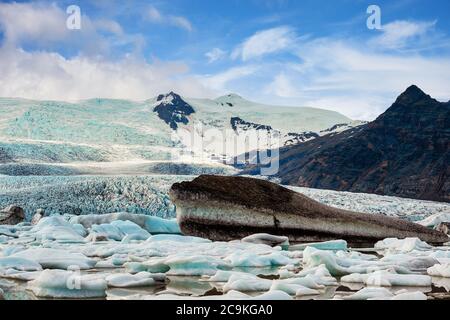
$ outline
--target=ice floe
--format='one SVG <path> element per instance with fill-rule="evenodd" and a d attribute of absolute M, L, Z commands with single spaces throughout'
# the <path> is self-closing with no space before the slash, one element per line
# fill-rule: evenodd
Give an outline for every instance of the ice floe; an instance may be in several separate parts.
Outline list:
<path fill-rule="evenodd" d="M 87 257 L 81 253 L 70 252 L 66 250 L 49 248 L 31 248 L 11 255 L 12 258 L 22 258 L 36 262 L 44 268 L 55 269 L 60 269 L 67 270 L 68 268 L 91 269 L 96 265 L 96 261 Z"/>
<path fill-rule="evenodd" d="M 131 274 L 122 273 L 112 274 L 106 277 L 105 279 L 109 287 L 127 288 L 128 287 L 141 287 L 152 286 L 160 282 L 164 282 L 165 278 L 165 274 L 159 274 L 155 275 L 147 272 L 141 272 L 133 275 Z"/>
<path fill-rule="evenodd" d="M 418 222 L 420 224 L 427 227 L 434 228 L 438 226 L 439 224 L 443 223 L 450 222 L 450 212 L 440 212 L 442 213 L 437 213 L 430 216 Z"/>
<path fill-rule="evenodd" d="M 375 244 L 375 248 L 381 250 L 387 250 L 391 252 L 406 253 L 413 251 L 428 251 L 432 249 L 432 246 L 425 242 L 417 238 L 409 238 L 403 239 L 390 238 L 380 241 Z"/>
<path fill-rule="evenodd" d="M 427 271 L 428 275 L 433 276 L 439 277 L 450 278 L 450 264 L 437 264 L 427 269 Z"/>
<path fill-rule="evenodd" d="M 18 257 L 3 257 L 5 258 L 0 258 L 0 272 L 3 270 L 13 269 L 19 271 L 37 271 L 42 270 L 41 264 L 29 259 Z"/>
<path fill-rule="evenodd" d="M 432 280 L 430 276 L 426 275 L 408 274 L 409 275 L 401 274 L 396 274 L 386 271 L 376 271 L 369 274 L 352 274 L 342 277 L 341 280 L 343 282 L 363 283 L 370 286 L 381 286 L 385 287 L 396 286 L 403 286 L 428 287 L 432 285 Z"/>
<path fill-rule="evenodd" d="M 76 272 L 60 270 L 44 270 L 36 279 L 29 282 L 27 286 L 27 289 L 32 291 L 37 297 L 56 298 L 89 298 L 104 297 L 106 296 L 107 282 L 102 276 L 96 275 L 80 275 Z"/>

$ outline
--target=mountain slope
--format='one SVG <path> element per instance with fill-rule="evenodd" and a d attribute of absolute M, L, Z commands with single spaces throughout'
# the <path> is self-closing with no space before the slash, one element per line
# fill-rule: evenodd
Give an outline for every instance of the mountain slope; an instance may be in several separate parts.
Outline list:
<path fill-rule="evenodd" d="M 373 193 L 450 202 L 450 103 L 442 103 L 433 99 L 415 86 L 410 86 L 388 110 L 372 123 L 337 134 L 331 134 L 303 144 L 284 148 L 280 154 L 280 169 L 279 173 L 282 183 L 299 186 L 346 191 Z M 257 171 L 254 167 L 247 172 L 256 173 Z"/>
<path fill-rule="evenodd" d="M 269 127 L 286 135 L 286 144 L 306 141 L 314 135 L 304 135 L 304 132 L 325 130 L 339 123 L 353 123 L 350 119 L 338 113 L 321 109 L 268 106 L 248 101 L 236 95 L 224 96 L 216 100 L 204 99 L 186 99 L 172 92 L 141 102 L 105 99 L 90 99 L 75 103 L 52 101 L 38 101 L 22 99 L 0 98 L 0 162 L 9 162 L 16 160 L 20 162 L 60 162 L 83 161 L 171 160 L 173 150 L 182 150 L 189 146 L 188 142 L 176 137 L 175 133 L 183 131 L 191 135 L 194 131 L 201 135 L 207 130 L 228 130 L 227 134 L 233 139 L 251 129 Z M 220 138 L 204 150 L 209 155 L 217 155 L 222 159 L 224 141 Z M 243 121 L 232 121 L 236 116 Z"/>

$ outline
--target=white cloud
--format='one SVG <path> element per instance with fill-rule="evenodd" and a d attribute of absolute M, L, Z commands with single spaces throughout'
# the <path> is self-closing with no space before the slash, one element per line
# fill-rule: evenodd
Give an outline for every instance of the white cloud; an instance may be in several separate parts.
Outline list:
<path fill-rule="evenodd" d="M 185 30 L 190 32 L 194 29 L 190 21 L 186 18 L 181 16 L 171 15 L 166 15 L 154 7 L 150 6 L 147 12 L 146 17 L 148 20 L 154 23 L 171 25 Z"/>
<path fill-rule="evenodd" d="M 291 81 L 286 74 L 282 73 L 281 73 L 276 76 L 275 77 L 273 81 L 267 86 L 266 91 L 269 94 L 274 94 L 279 97 L 286 98 L 293 98 L 298 96 L 299 90 L 292 85 Z"/>
<path fill-rule="evenodd" d="M 223 72 L 214 75 L 204 76 L 200 76 L 201 81 L 204 85 L 217 91 L 223 93 L 229 91 L 227 88 L 228 83 L 237 80 L 247 77 L 255 73 L 258 69 L 258 67 L 252 65 L 248 65 L 250 66 L 233 67 Z"/>
<path fill-rule="evenodd" d="M 219 48 L 215 48 L 213 49 L 205 54 L 205 55 L 208 59 L 208 62 L 211 63 L 220 60 L 224 57 L 225 57 L 226 53 L 225 51 Z"/>
<path fill-rule="evenodd" d="M 67 50 L 71 49 L 76 52 L 94 56 L 101 55 L 108 55 L 115 46 L 131 45 L 133 47 L 138 48 L 142 45 L 143 39 L 137 35 L 130 35 L 125 33 L 119 23 L 113 20 L 105 19 L 94 20 L 83 14 L 82 19 L 81 30 L 69 30 L 66 26 L 66 20 L 68 16 L 64 10 L 55 4 L 35 3 L 14 3 L 0 3 L 0 30 L 4 32 L 3 46 L 18 47 L 23 47 L 31 44 L 33 49 L 49 51 L 62 46 Z"/>
<path fill-rule="evenodd" d="M 318 107 L 338 111 L 354 119 L 372 120 L 391 105 L 399 94 L 412 84 L 416 84 L 429 94 L 439 99 L 447 101 L 449 97 L 450 77 L 450 59 L 444 55 L 440 58 L 420 55 L 407 55 L 372 51 L 362 44 L 358 45 L 349 40 L 319 39 L 302 44 L 298 54 L 302 62 L 297 64 L 287 64 L 283 67 L 285 72 L 289 72 L 290 82 L 296 84 L 296 91 L 290 92 L 294 88 L 284 89 L 285 82 L 282 78 L 271 84 L 275 88 L 272 93 L 278 92 L 278 96 L 293 97 L 298 104 Z"/>
<path fill-rule="evenodd" d="M 296 40 L 296 36 L 294 31 L 290 27 L 282 26 L 257 32 L 254 35 L 247 39 L 238 47 L 233 51 L 231 57 L 234 59 L 240 58 L 244 61 L 263 56 L 269 54 L 285 50 L 295 44 Z"/>
<path fill-rule="evenodd" d="M 157 62 L 150 64 L 145 61 L 132 58 L 125 58 L 115 62 L 86 57 L 78 57 L 67 59 L 56 53 L 38 52 L 26 52 L 22 49 L 10 48 L 0 48 L 0 97 L 20 97 L 34 99 L 75 100 L 99 97 L 138 100 L 144 100 L 161 93 L 173 90 L 187 96 L 199 97 L 214 96 L 215 92 L 205 87 L 196 79 L 188 74 L 189 69 L 185 64 L 173 62 L 169 63 Z"/>
<path fill-rule="evenodd" d="M 5 40 L 9 43 L 15 45 L 27 40 L 42 42 L 59 41 L 64 40 L 69 32 L 66 26 L 66 15 L 60 8 L 55 5 L 45 6 L 23 3 L 0 3 L 0 28 L 4 31 Z"/>
<path fill-rule="evenodd" d="M 406 46 L 410 40 L 414 40 L 423 36 L 427 34 L 436 25 L 436 21 L 430 22 L 419 22 L 403 21 L 401 20 L 392 22 L 383 26 L 381 35 L 373 39 L 371 42 L 372 45 L 382 47 L 380 48 L 395 49 L 400 49 Z"/>

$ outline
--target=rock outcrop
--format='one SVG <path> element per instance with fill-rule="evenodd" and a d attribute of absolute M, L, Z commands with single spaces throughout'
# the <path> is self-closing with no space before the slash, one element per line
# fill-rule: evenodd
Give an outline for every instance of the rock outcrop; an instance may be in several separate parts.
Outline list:
<path fill-rule="evenodd" d="M 24 210 L 20 207 L 13 205 L 11 205 L 0 211 L 0 225 L 15 225 L 24 221 L 25 219 L 25 215 Z"/>
<path fill-rule="evenodd" d="M 209 176 L 203 175 L 190 182 L 175 183 L 170 190 L 170 196 L 176 207 L 178 222 L 183 234 L 207 238 L 218 241 L 226 241 L 243 238 L 256 233 L 266 233 L 288 237 L 290 242 L 311 242 L 343 239 L 353 243 L 370 243 L 383 239 L 393 237 L 398 238 L 417 237 L 430 243 L 441 243 L 449 241 L 448 236 L 438 231 L 427 228 L 420 225 L 398 219 L 394 219 L 383 215 L 372 215 L 352 212 L 330 207 L 319 203 L 303 195 L 267 181 L 242 177 Z"/>

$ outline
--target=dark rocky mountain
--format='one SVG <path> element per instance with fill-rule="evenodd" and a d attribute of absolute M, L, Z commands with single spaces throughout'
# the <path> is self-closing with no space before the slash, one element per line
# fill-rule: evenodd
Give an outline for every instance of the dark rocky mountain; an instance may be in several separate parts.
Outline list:
<path fill-rule="evenodd" d="M 153 109 L 158 115 L 160 119 L 167 123 L 174 130 L 178 130 L 178 123 L 188 124 L 189 120 L 188 116 L 196 112 L 193 107 L 183 100 L 178 94 L 172 92 L 166 95 L 159 95 L 157 98 L 157 106 Z"/>
<path fill-rule="evenodd" d="M 285 145 L 292 145 L 300 143 L 302 143 L 309 140 L 318 138 L 320 135 L 314 132 L 308 131 L 310 132 L 296 133 L 287 133 L 288 139 L 285 143 Z"/>
<path fill-rule="evenodd" d="M 253 130 L 260 130 L 271 131 L 274 129 L 270 126 L 264 125 L 248 122 L 238 117 L 231 117 L 230 122 L 232 129 L 236 131 L 240 129 L 244 131 Z"/>
<path fill-rule="evenodd" d="M 278 176 L 284 184 L 334 190 L 392 195 L 412 198 L 450 202 L 450 103 L 440 103 L 415 86 L 410 86 L 387 111 L 371 123 L 336 134 L 330 134 L 305 143 L 284 148 L 280 152 L 280 168 Z M 258 168 L 249 168 L 244 172 L 255 174 L 259 172 Z"/>

